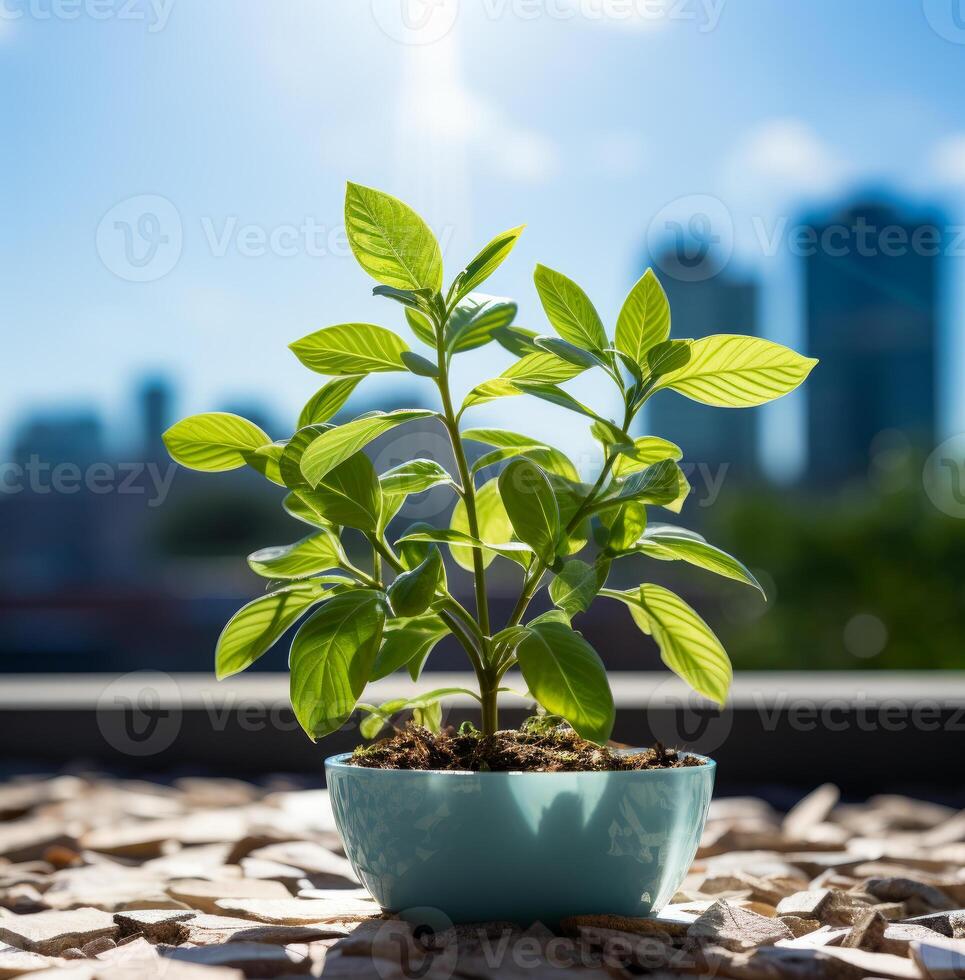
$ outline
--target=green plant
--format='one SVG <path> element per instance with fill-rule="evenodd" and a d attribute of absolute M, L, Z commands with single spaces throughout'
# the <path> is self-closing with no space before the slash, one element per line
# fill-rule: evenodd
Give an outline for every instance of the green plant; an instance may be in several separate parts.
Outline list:
<path fill-rule="evenodd" d="M 242 608 L 226 626 L 217 645 L 216 672 L 220 679 L 247 668 L 305 613 L 314 610 L 295 635 L 290 652 L 291 700 L 300 725 L 315 739 L 338 729 L 361 706 L 363 735 L 376 735 L 391 715 L 408 707 L 422 723 L 438 728 L 443 690 L 379 706 L 358 704 L 367 683 L 404 668 L 417 680 L 432 647 L 450 633 L 462 644 L 477 679 L 484 734 L 497 730 L 497 698 L 505 672 L 517 665 L 531 694 L 549 713 L 564 717 L 580 735 L 602 744 L 610 735 L 615 711 L 606 673 L 597 653 L 570 622 L 599 595 L 626 604 L 637 627 L 654 638 L 666 664 L 700 694 L 722 704 L 732 678 L 729 659 L 714 633 L 680 597 L 655 583 L 620 592 L 605 587 L 611 561 L 639 552 L 658 560 L 679 560 L 761 589 L 744 565 L 689 530 L 648 521 L 649 506 L 679 512 L 690 488 L 679 466 L 682 450 L 664 439 L 629 434 L 635 417 L 649 397 L 671 389 L 703 403 L 733 408 L 758 405 L 792 391 L 816 362 L 764 339 L 720 334 L 694 341 L 670 338 L 670 311 L 660 283 L 650 270 L 634 285 L 620 311 L 612 342 L 592 302 L 574 281 L 540 264 L 534 274 L 539 297 L 557 336 L 543 336 L 513 325 L 517 304 L 475 292 L 511 252 L 523 228 L 514 228 L 494 238 L 444 289 L 441 250 L 427 224 L 401 200 L 349 183 L 345 203 L 346 232 L 357 261 L 379 284 L 373 292 L 402 305 L 410 330 L 432 353 L 418 354 L 396 333 L 374 324 L 352 323 L 323 328 L 290 345 L 303 365 L 330 378 L 304 407 L 292 438 L 276 443 L 249 421 L 223 412 L 193 416 L 174 425 L 163 437 L 173 458 L 191 468 L 216 472 L 248 465 L 288 490 L 284 508 L 314 530 L 295 544 L 258 551 L 248 559 L 253 570 L 271 581 L 270 591 Z M 595 481 L 586 484 L 565 454 L 538 439 L 506 430 L 460 427 L 465 412 L 492 399 L 526 395 L 542 399 L 585 418 L 602 447 L 603 463 Z M 365 376 L 383 371 L 410 372 L 436 384 L 442 411 L 412 410 L 370 413 L 338 426 L 330 422 Z M 451 438 L 456 474 L 429 459 L 414 459 L 379 475 L 363 450 L 377 436 L 414 419 L 438 418 Z M 456 410 L 448 378 L 453 358 L 495 340 L 518 358 L 498 377 L 474 386 Z M 457 500 L 447 529 L 415 523 L 390 543 L 386 530 L 408 496 L 440 485 L 450 486 Z M 602 417 L 559 385 L 588 370 L 601 371 L 617 389 L 625 409 L 619 422 Z M 514 562 L 522 569 L 519 599 L 506 624 L 491 623 L 486 586 L 487 567 L 495 560 Z M 473 574 L 475 613 L 448 592 L 443 550 Z M 340 539 L 346 527 L 363 534 L 373 562 L 366 571 L 351 563 Z M 546 584 L 555 609 L 527 620 L 531 599 Z M 482 469 L 504 463 L 498 477 L 479 484 Z M 490 448 L 470 465 L 466 442 Z M 593 541 L 593 555 L 578 557 Z"/>

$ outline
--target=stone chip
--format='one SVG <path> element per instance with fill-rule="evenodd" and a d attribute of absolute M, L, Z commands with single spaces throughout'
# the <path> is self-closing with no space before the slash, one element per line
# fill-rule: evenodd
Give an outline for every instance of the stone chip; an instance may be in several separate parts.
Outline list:
<path fill-rule="evenodd" d="M 68 948 L 79 947 L 102 937 L 116 938 L 119 930 L 110 914 L 94 908 L 83 908 L 70 911 L 46 911 L 0 920 L 0 941 L 24 950 L 45 955 L 56 955 Z"/>
<path fill-rule="evenodd" d="M 794 938 L 791 931 L 779 918 L 773 918 L 733 906 L 724 900 L 718 900 L 689 927 L 687 935 L 692 939 L 707 940 L 730 950 L 741 951 L 771 945 L 781 940 Z"/>

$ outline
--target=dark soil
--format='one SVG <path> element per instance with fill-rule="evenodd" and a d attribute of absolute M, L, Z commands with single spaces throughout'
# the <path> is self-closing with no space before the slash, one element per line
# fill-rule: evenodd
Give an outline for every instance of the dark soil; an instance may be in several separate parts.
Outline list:
<path fill-rule="evenodd" d="M 386 769 L 425 770 L 566 772 L 664 769 L 703 765 L 701 761 L 660 745 L 635 753 L 625 753 L 584 740 L 571 729 L 562 727 L 540 732 L 508 730 L 484 737 L 478 732 L 461 733 L 451 729 L 436 735 L 427 729 L 410 725 L 392 736 L 355 750 L 351 763 L 362 767 Z"/>

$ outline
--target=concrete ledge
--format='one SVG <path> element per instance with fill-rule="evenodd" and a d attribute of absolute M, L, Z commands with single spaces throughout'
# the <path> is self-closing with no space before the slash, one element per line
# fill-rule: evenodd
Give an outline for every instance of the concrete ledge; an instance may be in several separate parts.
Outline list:
<path fill-rule="evenodd" d="M 625 744 L 646 745 L 658 740 L 709 754 L 719 760 L 719 784 L 726 792 L 769 783 L 805 788 L 830 779 L 851 792 L 911 789 L 934 798 L 962 792 L 960 761 L 965 755 L 965 672 L 740 673 L 735 680 L 731 701 L 722 712 L 695 696 L 673 676 L 656 672 L 613 672 L 611 680 L 618 711 L 614 737 Z M 218 683 L 208 675 L 142 671 L 120 675 L 0 675 L 0 765 L 59 767 L 79 759 L 117 771 L 148 772 L 203 770 L 249 774 L 282 771 L 320 773 L 324 756 L 349 749 L 360 741 L 355 720 L 317 746 L 302 734 L 289 707 L 287 674 L 253 673 Z M 370 685 L 364 699 L 377 702 L 439 687 L 473 687 L 471 674 L 429 673 L 416 685 L 398 675 Z M 453 721 L 478 720 L 477 703 L 466 694 L 447 700 L 446 711 Z M 502 700 L 506 725 L 517 724 L 528 712 L 528 703 L 506 694 Z M 509 676 L 506 685 L 522 691 L 521 678 Z"/>
<path fill-rule="evenodd" d="M 185 709 L 230 704 L 238 699 L 288 703 L 289 682 L 287 673 L 247 673 L 219 682 L 207 673 L 170 673 L 148 670 L 119 674 L 98 673 L 63 675 L 35 674 L 0 674 L 0 711 L 15 709 L 57 710 L 97 705 L 104 697 L 136 698 L 147 690 L 155 690 L 163 707 L 178 706 Z M 790 700 L 843 700 L 850 704 L 891 701 L 910 704 L 930 699 L 949 705 L 965 705 L 965 671 L 942 671 L 740 672 L 734 678 L 729 705 L 735 709 L 784 705 Z M 609 674 L 617 708 L 647 707 L 655 698 L 662 703 L 696 704 L 698 700 L 680 680 L 664 672 L 615 672 Z M 476 681 L 470 672 L 428 672 L 417 683 L 398 673 L 373 683 L 366 691 L 365 700 L 376 702 L 399 697 L 409 697 L 441 687 L 473 687 Z M 519 674 L 509 673 L 504 685 L 520 691 L 526 689 Z M 460 707 L 476 703 L 469 695 L 453 695 L 446 702 Z M 502 694 L 501 702 L 508 706 L 520 703 L 511 694 Z"/>

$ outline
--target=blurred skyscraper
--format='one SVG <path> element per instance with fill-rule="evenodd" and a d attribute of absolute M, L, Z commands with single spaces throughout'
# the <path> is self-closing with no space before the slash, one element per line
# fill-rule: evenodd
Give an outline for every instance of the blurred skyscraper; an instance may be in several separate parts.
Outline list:
<path fill-rule="evenodd" d="M 141 420 L 141 446 L 144 458 L 153 460 L 167 458 L 162 438 L 163 432 L 173 423 L 173 390 L 169 381 L 162 376 L 146 378 L 138 390 L 138 398 Z"/>
<path fill-rule="evenodd" d="M 934 214 L 910 215 L 883 201 L 856 200 L 821 220 L 806 223 L 814 229 L 813 248 L 805 258 L 807 339 L 805 350 L 822 361 L 808 381 L 808 479 L 824 484 L 866 473 L 872 441 L 883 430 L 900 430 L 916 445 L 932 445 L 936 424 L 936 373 L 937 287 L 942 225 Z"/>
<path fill-rule="evenodd" d="M 32 459 L 49 466 L 59 463 L 70 463 L 81 467 L 104 457 L 103 425 L 97 414 L 92 411 L 73 411 L 41 413 L 27 418 L 16 433 L 12 449 L 12 460 L 22 467 L 28 466 Z"/>
<path fill-rule="evenodd" d="M 751 280 L 730 276 L 718 268 L 712 252 L 703 254 L 697 261 L 685 254 L 685 244 L 679 241 L 654 259 L 654 267 L 670 302 L 673 337 L 696 338 L 715 333 L 733 333 L 756 335 L 758 331 L 758 284 Z M 726 464 L 730 478 L 745 479 L 757 474 L 758 417 L 755 411 L 728 411 L 703 405 L 669 391 L 649 402 L 646 419 L 647 431 L 681 445 L 686 462 L 707 465 L 715 470 Z"/>

